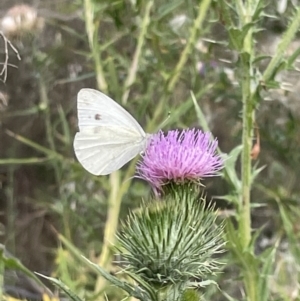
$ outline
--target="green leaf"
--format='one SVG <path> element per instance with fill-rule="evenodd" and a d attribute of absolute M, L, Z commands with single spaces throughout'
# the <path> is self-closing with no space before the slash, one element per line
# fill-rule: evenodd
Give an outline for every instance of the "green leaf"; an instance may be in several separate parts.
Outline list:
<path fill-rule="evenodd" d="M 235 10 L 234 9 L 227 1 L 223 0 L 220 0 L 215 2 L 218 2 L 218 5 L 220 5 L 220 10 L 222 13 L 221 18 L 224 23 L 229 27 L 233 27 L 234 26 L 234 22 L 232 17 L 231 16 L 231 12 Z"/>
<path fill-rule="evenodd" d="M 261 86 L 265 89 L 279 89 L 280 87 L 280 82 L 273 80 L 269 80 L 266 82 L 261 82 Z"/>
<path fill-rule="evenodd" d="M 266 13 L 267 12 L 262 12 L 261 16 L 267 18 L 273 19 L 277 20 L 278 18 L 278 16 Z"/>
<path fill-rule="evenodd" d="M 225 167 L 226 175 L 223 170 L 223 173 L 222 171 L 224 177 L 229 179 L 231 184 L 232 184 L 237 192 L 239 192 L 241 188 L 241 182 L 238 177 L 235 166 L 237 160 L 244 146 L 240 145 L 236 147 L 228 154 L 228 157 L 225 161 Z"/>
<path fill-rule="evenodd" d="M 259 174 L 261 171 L 265 169 L 266 165 L 264 165 L 258 168 L 254 167 L 252 171 L 251 178 L 251 182 L 253 183 L 255 179 Z"/>
<path fill-rule="evenodd" d="M 114 285 L 122 289 L 128 293 L 129 295 L 141 300 L 155 300 L 155 295 L 152 295 L 151 298 L 150 298 L 145 290 L 143 290 L 136 286 L 133 286 L 127 282 L 121 281 L 117 278 L 104 270 L 103 268 L 96 264 L 92 262 L 83 256 L 82 256 L 85 261 L 97 272 L 102 276 L 108 281 Z"/>
<path fill-rule="evenodd" d="M 73 292 L 62 282 L 61 281 L 51 277 L 48 277 L 39 273 L 35 273 L 38 275 L 48 280 L 56 286 L 60 288 L 61 290 L 65 292 L 67 296 L 68 296 L 74 301 L 83 301 L 83 299 L 82 299 Z"/>
<path fill-rule="evenodd" d="M 252 20 L 255 21 L 259 21 L 261 18 L 263 14 L 264 17 L 264 10 L 263 12 L 264 8 L 268 5 L 265 2 L 265 0 L 260 0 L 257 4 L 256 8 L 252 17 Z"/>
<path fill-rule="evenodd" d="M 125 270 L 124 269 L 124 273 L 125 273 L 131 278 L 139 284 L 144 290 L 148 292 L 149 296 L 151 296 L 151 300 L 155 300 L 156 299 L 156 295 L 155 292 L 151 286 L 145 281 L 142 278 L 135 274 L 130 272 L 131 271 Z"/>
<path fill-rule="evenodd" d="M 300 53 L 300 47 L 298 48 L 294 51 L 294 52 L 287 60 L 287 68 L 290 69 L 294 69 L 294 64 L 297 58 L 299 57 Z"/>
<path fill-rule="evenodd" d="M 204 288 L 208 286 L 213 284 L 214 285 L 218 287 L 218 285 L 216 281 L 212 280 L 203 280 L 205 281 L 197 282 L 193 282 L 189 283 L 189 286 L 197 287 L 202 288 Z"/>
<path fill-rule="evenodd" d="M 235 257 L 235 258 L 239 264 L 243 267 L 243 272 L 248 272 L 254 275 L 258 272 L 259 264 L 259 260 L 252 253 L 250 249 L 244 249 L 242 244 L 241 243 L 240 234 L 239 236 L 238 230 L 235 229 L 232 222 L 228 219 L 226 225 L 225 230 L 226 228 L 225 234 L 226 232 L 227 245 L 232 252 Z"/>
<path fill-rule="evenodd" d="M 231 195 L 226 195 L 218 196 L 214 196 L 214 200 L 215 199 L 227 200 L 230 203 L 238 204 L 239 202 L 239 197 L 236 193 L 235 195 L 233 194 Z"/>
<path fill-rule="evenodd" d="M 251 57 L 249 53 L 247 52 L 240 52 L 239 56 L 240 60 L 244 66 L 248 66 L 250 65 L 250 61 Z"/>
<path fill-rule="evenodd" d="M 181 5 L 184 1 L 181 0 L 177 1 L 179 0 L 175 1 L 165 2 L 164 4 L 160 5 L 155 18 L 156 20 L 157 21 L 158 21 L 163 18 L 167 15 L 172 12 Z"/>
<path fill-rule="evenodd" d="M 260 55 L 258 56 L 253 60 L 253 64 L 261 62 L 261 61 L 266 59 L 270 59 L 273 57 L 269 55 Z"/>
<path fill-rule="evenodd" d="M 281 199 L 276 199 L 279 209 L 280 214 L 284 229 L 287 235 L 290 242 L 291 248 L 294 254 L 294 256 L 299 264 L 300 266 L 300 252 L 299 247 L 297 247 L 299 244 L 299 233 L 297 236 L 295 233 L 295 224 L 298 223 L 300 215 L 299 209 L 299 205 L 293 206 L 290 207 L 289 205 L 281 201 Z M 292 216 L 295 215 L 294 217 Z"/>
<path fill-rule="evenodd" d="M 213 85 L 207 85 L 200 91 L 201 95 L 199 95 L 199 93 L 195 96 L 193 92 L 191 90 L 191 96 L 195 109 L 199 125 L 203 128 L 204 131 L 208 132 L 209 130 L 208 124 L 206 120 L 205 116 L 201 108 L 197 102 L 196 97 L 199 98 L 205 93 L 212 89 Z"/>
<path fill-rule="evenodd" d="M 258 286 L 258 296 L 260 296 L 260 301 L 268 301 L 269 299 L 270 292 L 269 285 L 269 278 L 272 272 L 273 266 L 275 259 L 276 252 L 276 248 L 271 248 L 264 253 L 259 257 L 263 257 L 262 264 L 263 262 L 262 270 L 261 268 Z"/>
<path fill-rule="evenodd" d="M 256 23 L 252 22 L 250 23 L 248 23 L 242 27 L 242 29 L 236 28 L 238 27 L 233 27 L 228 30 L 229 38 L 229 45 L 234 49 L 238 51 L 242 51 L 243 50 L 243 46 L 244 40 L 246 36 L 249 31 L 254 25 Z"/>
<path fill-rule="evenodd" d="M 66 238 L 61 234 L 59 233 L 57 233 L 58 238 L 63 244 L 78 261 L 83 264 L 90 269 L 95 270 L 94 266 L 90 266 L 92 265 L 88 263 L 87 259 L 83 256 L 81 251 L 75 246 Z"/>
<path fill-rule="evenodd" d="M 73 143 L 72 142 L 73 137 L 71 136 L 70 129 L 66 116 L 66 114 L 61 105 L 58 105 L 58 111 L 60 119 L 60 121 L 62 125 L 63 135 L 63 142 L 68 146 L 69 146 Z"/>
<path fill-rule="evenodd" d="M 195 291 L 197 290 L 191 289 L 186 289 L 183 293 L 181 299 L 181 301 L 197 301 L 201 300 L 200 297 L 199 292 Z"/>
<path fill-rule="evenodd" d="M 242 253 L 243 249 L 239 238 L 238 231 L 235 229 L 233 224 L 229 218 L 226 223 L 226 228 L 225 226 L 226 232 L 225 230 L 227 241 L 228 241 L 227 245 L 237 253 Z"/>
<path fill-rule="evenodd" d="M 32 279 L 39 285 L 43 288 L 48 295 L 50 296 L 54 295 L 52 293 L 46 285 L 32 272 L 28 269 L 21 263 L 19 259 L 16 258 L 8 252 L 3 244 L 0 244 L 0 260 L 3 264 L 4 262 L 4 267 L 7 269 L 12 269 L 17 270 L 22 272 L 27 276 Z"/>
<path fill-rule="evenodd" d="M 236 28 L 231 28 L 228 30 L 229 38 L 229 46 L 233 49 L 239 51 L 241 51 L 243 48 L 243 41 L 244 41 L 242 32 L 240 29 Z"/>

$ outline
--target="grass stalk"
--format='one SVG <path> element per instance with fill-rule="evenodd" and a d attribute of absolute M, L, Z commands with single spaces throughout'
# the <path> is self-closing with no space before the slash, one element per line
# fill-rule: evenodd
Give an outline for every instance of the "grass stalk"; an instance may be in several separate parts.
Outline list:
<path fill-rule="evenodd" d="M 28 139 L 9 130 L 5 130 L 5 133 L 9 136 L 26 145 L 44 154 L 49 158 L 47 159 L 54 159 L 62 161 L 68 160 L 65 158 L 61 155 L 58 153 L 40 145 Z"/>
<path fill-rule="evenodd" d="M 190 29 L 190 36 L 188 40 L 184 49 L 181 54 L 178 62 L 171 77 L 170 76 L 169 82 L 167 86 L 167 91 L 169 92 L 173 91 L 173 90 L 188 59 L 191 52 L 195 47 L 195 45 L 197 42 L 197 34 L 200 28 L 202 28 L 203 23 L 205 19 L 207 12 L 210 6 L 211 0 L 204 0 L 200 2 L 197 13 L 197 17 L 194 22 L 191 28 Z"/>
<path fill-rule="evenodd" d="M 108 89 L 108 86 L 103 73 L 103 68 L 101 58 L 101 53 L 98 41 L 98 34 L 100 22 L 98 17 L 97 22 L 95 19 L 95 9 L 96 11 L 95 3 L 91 0 L 84 0 L 84 8 L 85 20 L 86 30 L 88 37 L 89 46 L 91 50 L 95 69 L 97 85 L 102 92 L 107 93 Z"/>
<path fill-rule="evenodd" d="M 6 245 L 9 250 L 13 253 L 15 252 L 15 239 L 16 235 L 15 230 L 16 210 L 14 187 L 14 168 L 9 166 L 8 171 L 8 178 L 7 199 L 7 234 L 6 241 L 7 239 Z"/>
<path fill-rule="evenodd" d="M 135 82 L 136 76 L 138 70 L 138 66 L 142 51 L 142 49 L 143 45 L 144 45 L 148 27 L 150 23 L 150 16 L 151 8 L 153 5 L 153 1 L 149 1 L 146 6 L 144 15 L 138 40 L 137 46 L 134 53 L 132 63 L 129 70 L 129 73 L 126 79 L 125 83 L 124 92 L 122 96 L 122 103 L 123 105 L 127 103 L 131 85 Z"/>
<path fill-rule="evenodd" d="M 4 261 L 2 260 L 0 260 L 0 300 L 4 300 L 3 294 L 4 286 L 4 272 L 5 270 L 4 265 Z M 3 251 L 4 253 L 4 250 Z"/>
<path fill-rule="evenodd" d="M 109 177 L 110 185 L 110 193 L 108 201 L 108 209 L 106 222 L 104 232 L 104 236 L 102 249 L 101 254 L 98 260 L 98 264 L 107 271 L 111 263 L 111 258 L 112 254 L 111 252 L 111 248 L 115 240 L 115 234 L 117 230 L 119 214 L 122 200 L 123 194 L 120 194 L 120 173 L 121 172 L 117 171 L 112 173 Z M 95 293 L 101 293 L 105 286 L 106 280 L 102 277 L 98 277 L 95 288 Z"/>
<path fill-rule="evenodd" d="M 44 81 L 41 74 L 39 81 L 40 102 L 40 108 L 43 110 L 45 118 L 46 135 L 47 141 L 51 150 L 52 151 L 56 153 L 56 148 L 53 136 L 52 129 L 50 106 L 50 102 L 47 93 L 47 89 Z M 53 164 L 53 166 L 57 183 L 60 183 L 60 170 L 58 162 L 55 159 L 52 164 Z"/>
<path fill-rule="evenodd" d="M 0 165 L 9 165 L 32 164 L 39 164 L 44 163 L 50 160 L 50 158 L 43 158 L 34 157 L 30 158 L 14 158 L 4 159 L 0 159 Z"/>

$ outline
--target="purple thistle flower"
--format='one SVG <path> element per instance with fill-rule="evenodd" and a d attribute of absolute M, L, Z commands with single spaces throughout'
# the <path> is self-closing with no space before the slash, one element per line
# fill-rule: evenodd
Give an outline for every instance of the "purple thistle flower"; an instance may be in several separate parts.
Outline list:
<path fill-rule="evenodd" d="M 151 137 L 147 148 L 142 156 L 142 160 L 138 163 L 137 167 L 138 177 L 148 181 L 153 187 L 156 192 L 160 190 L 161 186 L 172 182 L 179 183 L 184 183 L 187 181 L 199 181 L 201 178 L 213 176 L 223 167 L 223 160 L 216 152 L 218 144 L 217 140 L 211 141 L 211 134 L 202 132 L 201 130 L 193 129 L 182 130 L 184 131 L 175 130 L 169 131 L 166 135 L 161 131 Z"/>

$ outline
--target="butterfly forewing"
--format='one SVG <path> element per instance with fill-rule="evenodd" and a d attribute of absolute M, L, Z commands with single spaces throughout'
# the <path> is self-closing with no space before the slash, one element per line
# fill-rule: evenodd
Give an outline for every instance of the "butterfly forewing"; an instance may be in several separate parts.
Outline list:
<path fill-rule="evenodd" d="M 118 104 L 110 98 L 104 94 L 98 91 L 91 89 L 82 89 L 78 94 L 78 113 L 79 127 L 80 131 L 84 130 L 88 128 L 93 128 L 99 126 L 105 127 L 118 126 L 127 127 L 145 137 L 145 133 L 141 127 L 135 119 L 124 109 Z"/>

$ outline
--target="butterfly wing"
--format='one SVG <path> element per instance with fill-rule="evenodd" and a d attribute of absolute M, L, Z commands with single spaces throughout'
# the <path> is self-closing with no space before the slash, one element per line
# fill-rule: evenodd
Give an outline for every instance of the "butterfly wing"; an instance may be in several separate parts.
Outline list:
<path fill-rule="evenodd" d="M 140 136 L 138 138 L 134 133 L 129 131 L 125 128 L 110 128 L 108 129 L 101 129 L 98 133 L 93 131 L 89 132 L 80 132 L 76 134 L 74 142 L 74 148 L 79 161 L 87 171 L 95 175 L 107 175 L 114 171 L 119 169 L 129 161 L 132 159 L 145 148 L 146 140 L 145 138 Z"/>
<path fill-rule="evenodd" d="M 138 132 L 141 136 L 145 136 L 145 132 L 131 114 L 126 111 L 126 110 L 113 100 L 104 94 L 99 91 L 93 89 L 89 89 L 85 88 L 80 90 L 78 94 L 77 103 L 79 126 L 80 131 L 88 129 L 93 129 L 99 126 L 104 127 L 108 126 L 109 127 L 113 125 L 133 129 Z"/>
<path fill-rule="evenodd" d="M 146 135 L 142 128 L 132 116 L 118 104 L 101 92 L 91 89 L 82 89 L 78 95 L 78 115 L 80 132 L 75 135 L 74 146 L 75 153 L 79 161 L 87 171 L 95 175 L 105 175 L 117 170 L 133 158 L 145 148 L 146 144 Z"/>

